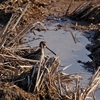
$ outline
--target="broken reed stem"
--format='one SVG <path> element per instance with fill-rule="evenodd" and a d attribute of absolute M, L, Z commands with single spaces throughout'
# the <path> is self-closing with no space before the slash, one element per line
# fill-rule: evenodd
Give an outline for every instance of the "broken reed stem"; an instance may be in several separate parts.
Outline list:
<path fill-rule="evenodd" d="M 4 35 L 8 28 L 12 20 L 14 15 L 12 13 L 12 15 L 5 28 L 3 32 L 2 31 L 2 35 Z"/>
<path fill-rule="evenodd" d="M 34 91 L 34 92 L 37 91 L 38 93 L 39 89 L 39 85 L 42 79 L 42 78 L 44 71 L 44 69 L 40 74 L 38 81 L 37 79 L 36 85 Z"/>
<path fill-rule="evenodd" d="M 71 0 L 71 1 L 68 7 L 65 15 L 68 15 L 69 14 L 69 10 L 73 2 L 73 0 Z"/>
<path fill-rule="evenodd" d="M 96 100 L 96 95 L 94 91 L 92 92 L 93 100 Z"/>
<path fill-rule="evenodd" d="M 40 46 L 32 47 L 26 47 L 22 46 L 24 47 L 20 46 L 22 47 L 18 46 L 16 47 L 12 47 L 14 48 L 10 47 L 6 48 L 5 46 L 5 50 L 11 51 L 15 52 L 13 51 L 17 52 L 15 51 L 26 50 L 37 50 L 35 49 L 39 47 Z"/>
<path fill-rule="evenodd" d="M 12 20 L 14 15 L 12 13 L 12 15 L 4 30 L 1 34 L 2 34 L 0 44 L 0 49 L 3 47 L 6 40 L 6 38 L 9 34 L 7 31 L 8 28 Z"/>
<path fill-rule="evenodd" d="M 79 6 L 70 14 L 72 15 L 77 12 L 78 12 L 79 9 L 81 9 L 81 6 L 82 8 L 85 2 L 84 0 L 80 5 L 79 3 Z"/>
<path fill-rule="evenodd" d="M 39 68 L 38 71 L 37 75 L 36 82 L 34 90 L 34 92 L 38 90 L 37 89 L 38 84 L 37 83 L 39 79 L 40 76 L 41 66 L 42 68 L 41 64 L 42 66 L 41 62 L 42 64 L 41 60 L 40 63 L 38 67 Z"/>
<path fill-rule="evenodd" d="M 41 80 L 41 82 L 39 86 L 38 85 L 39 90 L 42 85 L 42 83 L 43 83 L 46 76 L 46 75 L 50 75 L 50 71 L 49 68 L 46 67 L 48 66 L 50 65 L 48 65 L 46 66 L 46 62 L 47 63 L 49 59 L 48 59 L 44 62 L 43 67 L 44 65 L 44 71 L 43 69 L 44 72 L 42 76 L 43 76 Z"/>
<path fill-rule="evenodd" d="M 61 83 L 59 75 L 59 73 L 57 73 L 58 82 L 60 93 L 61 96 L 62 94 L 62 90 Z"/>
<path fill-rule="evenodd" d="M 12 28 L 13 31 L 17 25 L 18 24 L 20 20 L 23 16 L 27 10 L 28 6 L 29 8 L 29 3 L 28 3 L 25 8 L 23 12 L 22 10 L 22 13 L 19 18 L 18 18 L 16 22 Z"/>
<path fill-rule="evenodd" d="M 95 81 L 96 77 L 100 76 L 99 75 L 98 73 L 100 72 L 100 67 L 99 65 L 98 69 L 93 76 L 90 82 L 88 83 L 90 84 Z"/>
<path fill-rule="evenodd" d="M 39 86 L 38 87 L 39 90 L 43 84 L 44 80 L 45 76 L 46 78 L 46 73 L 44 73 Z"/>
<path fill-rule="evenodd" d="M 88 3 L 86 6 L 85 4 L 85 8 L 84 6 L 82 10 L 80 10 L 79 14 L 85 11 L 86 11 L 86 13 L 82 13 L 84 14 L 79 18 L 81 19 L 87 16 L 96 8 L 97 8 L 97 6 L 93 6 L 92 4 L 89 5 Z"/>
<path fill-rule="evenodd" d="M 76 39 L 71 30 L 68 31 L 70 32 L 75 44 L 77 43 L 76 40 Z"/>
<path fill-rule="evenodd" d="M 4 54 L 0 54 L 0 56 L 8 58 L 12 60 L 13 61 L 22 61 L 35 62 L 41 62 L 37 60 L 25 59 L 27 58 L 22 58 L 18 56 L 17 57 L 13 55 L 13 56 L 8 55 Z"/>

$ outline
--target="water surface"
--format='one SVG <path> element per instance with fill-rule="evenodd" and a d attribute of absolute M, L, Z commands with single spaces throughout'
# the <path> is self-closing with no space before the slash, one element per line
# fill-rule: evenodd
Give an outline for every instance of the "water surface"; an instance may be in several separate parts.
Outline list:
<path fill-rule="evenodd" d="M 41 32 L 35 31 L 36 35 L 35 37 L 33 33 L 30 33 L 25 36 L 26 41 L 27 40 L 32 40 L 33 38 L 37 39 L 38 40 L 33 41 L 28 43 L 27 45 L 34 46 L 32 47 L 39 45 L 39 42 L 44 40 L 45 41 L 47 42 L 48 47 L 54 51 L 60 58 L 61 60 L 61 64 L 64 66 L 68 66 L 66 65 L 72 64 L 72 66 L 67 69 L 66 72 L 69 73 L 77 72 L 81 72 L 85 71 L 84 68 L 80 67 L 83 65 L 79 63 L 76 61 L 81 60 L 83 62 L 91 61 L 87 55 L 90 53 L 89 51 L 85 49 L 85 46 L 90 43 L 86 37 L 84 37 L 84 34 L 86 34 L 80 31 L 74 30 L 73 30 L 70 28 L 66 26 L 67 27 L 62 27 L 61 29 L 57 29 L 57 26 L 59 23 L 54 24 L 54 23 L 49 26 L 47 26 L 48 30 L 46 32 L 44 31 L 39 31 Z M 76 44 L 74 41 L 70 32 L 70 31 L 72 32 L 76 39 Z M 47 50 L 46 51 L 47 55 L 53 54 Z M 41 38 L 39 39 L 36 38 Z"/>

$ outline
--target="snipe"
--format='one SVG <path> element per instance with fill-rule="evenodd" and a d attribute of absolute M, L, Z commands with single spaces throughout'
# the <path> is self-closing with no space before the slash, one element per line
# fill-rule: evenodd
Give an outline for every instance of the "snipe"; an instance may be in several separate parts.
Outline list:
<path fill-rule="evenodd" d="M 41 41 L 39 44 L 39 49 L 38 49 L 32 53 L 28 54 L 29 55 L 24 56 L 24 58 L 36 60 L 40 60 L 42 62 L 45 56 L 45 50 L 44 49 L 46 48 L 50 51 L 55 55 L 57 55 L 47 46 L 45 41 Z"/>

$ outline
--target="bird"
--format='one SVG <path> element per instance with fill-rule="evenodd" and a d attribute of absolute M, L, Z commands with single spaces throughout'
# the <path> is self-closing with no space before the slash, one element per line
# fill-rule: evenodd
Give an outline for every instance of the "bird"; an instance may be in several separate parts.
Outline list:
<path fill-rule="evenodd" d="M 46 48 L 50 51 L 55 55 L 57 54 L 55 53 L 47 46 L 46 41 L 41 41 L 39 44 L 39 48 L 35 51 L 29 54 L 24 56 L 24 58 L 35 60 L 40 60 L 41 63 L 45 57 L 45 48 Z"/>

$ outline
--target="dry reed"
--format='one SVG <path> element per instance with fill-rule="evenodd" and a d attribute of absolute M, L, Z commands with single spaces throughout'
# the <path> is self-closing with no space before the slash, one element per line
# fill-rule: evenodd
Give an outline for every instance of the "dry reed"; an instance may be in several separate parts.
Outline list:
<path fill-rule="evenodd" d="M 31 93 L 39 98 L 40 96 L 42 99 L 63 100 L 85 100 L 89 95 L 91 93 L 100 85 L 100 68 L 96 71 L 89 83 L 89 85 L 83 88 L 82 86 L 81 88 L 80 82 L 82 78 L 78 73 L 72 74 L 68 74 L 63 72 L 65 71 L 68 66 L 65 66 L 63 69 L 59 70 L 60 65 L 61 66 L 59 57 L 57 56 L 52 57 L 46 56 L 45 56 L 44 60 L 44 64 L 39 61 L 34 60 L 30 59 L 23 58 L 23 54 L 24 55 L 27 53 L 25 52 L 29 53 L 34 51 L 34 48 L 21 46 L 22 47 L 18 46 L 21 45 L 20 42 L 20 40 L 30 29 L 35 27 L 38 23 L 40 24 L 46 29 L 44 25 L 40 22 L 35 22 L 37 23 L 32 22 L 27 25 L 24 26 L 22 30 L 18 30 L 18 32 L 17 33 L 17 28 L 19 24 L 21 19 L 24 15 L 30 5 L 28 3 L 24 9 L 24 11 L 20 14 L 22 15 L 17 14 L 13 14 L 10 19 L 4 30 L 1 34 L 2 34 L 0 45 L 0 60 L 1 58 L 0 67 L 1 68 L 0 71 L 1 71 L 0 78 L 1 83 L 4 82 L 13 83 L 12 86 L 9 87 L 9 90 L 13 88 L 11 87 L 17 88 L 15 92 L 17 92 L 19 88 L 20 91 L 26 90 L 25 91 L 30 94 Z M 29 66 L 29 67 L 25 69 L 21 66 Z M 13 38 L 11 38 L 11 36 L 13 33 Z M 16 24 L 11 24 L 14 22 Z M 8 92 L 7 88 L 3 88 L 6 89 Z M 73 39 L 75 39 L 74 36 Z"/>

